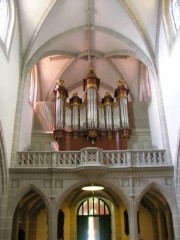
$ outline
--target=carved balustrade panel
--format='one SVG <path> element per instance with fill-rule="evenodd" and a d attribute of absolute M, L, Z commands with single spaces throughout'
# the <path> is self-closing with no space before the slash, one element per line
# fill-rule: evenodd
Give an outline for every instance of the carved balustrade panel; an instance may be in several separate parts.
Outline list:
<path fill-rule="evenodd" d="M 166 152 L 163 150 L 117 150 L 113 151 L 103 150 L 99 148 L 86 148 L 79 151 L 52 151 L 46 152 L 17 152 L 16 165 L 13 167 L 20 168 L 74 168 L 82 166 L 102 166 L 114 168 L 116 167 L 120 168 L 121 167 L 146 167 L 161 166 L 165 166 L 169 165 L 169 164 L 166 158 Z"/>

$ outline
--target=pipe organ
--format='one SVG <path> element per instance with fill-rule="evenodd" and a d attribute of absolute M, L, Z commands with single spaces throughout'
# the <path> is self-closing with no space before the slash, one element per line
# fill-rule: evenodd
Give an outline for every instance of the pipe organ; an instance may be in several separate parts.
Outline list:
<path fill-rule="evenodd" d="M 100 79 L 96 77 L 93 67 L 90 65 L 87 77 L 83 79 L 83 89 L 85 93 L 84 101 L 79 97 L 77 93 L 74 93 L 72 97 L 67 102 L 68 96 L 68 92 L 64 85 L 64 80 L 58 80 L 54 92 L 56 100 L 56 111 L 54 136 L 59 146 L 59 150 L 79 150 L 86 147 L 98 147 L 107 150 L 118 150 L 127 148 L 127 140 L 131 134 L 131 130 L 129 125 L 128 108 L 128 95 L 129 91 L 124 80 L 119 81 L 119 85 L 115 91 L 114 98 L 107 91 L 104 97 L 100 100 L 98 96 L 100 83 Z"/>

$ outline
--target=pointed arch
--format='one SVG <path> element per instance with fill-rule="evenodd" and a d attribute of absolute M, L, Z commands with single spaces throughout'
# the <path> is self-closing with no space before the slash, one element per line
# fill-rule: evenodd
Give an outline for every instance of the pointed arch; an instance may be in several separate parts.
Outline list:
<path fill-rule="evenodd" d="M 76 205 L 82 198 L 80 194 L 82 192 L 81 188 L 84 186 L 91 185 L 92 183 L 89 182 L 89 180 L 85 181 L 84 179 L 80 181 L 75 183 L 68 187 L 66 189 L 62 194 L 58 200 L 57 203 L 57 210 L 61 204 L 65 201 L 67 202 L 69 206 Z M 108 182 L 104 180 L 102 181 L 96 180 L 93 184 L 101 185 L 102 186 L 105 188 L 106 197 L 101 195 L 100 197 L 106 198 L 110 201 L 116 206 L 118 206 L 120 203 L 121 200 L 124 205 L 126 209 L 127 208 L 128 210 L 129 206 L 128 205 L 130 204 L 127 197 L 123 191 L 119 188 L 111 183 Z M 72 192 L 74 193 L 72 199 L 69 197 Z M 68 201 L 66 201 L 67 199 L 68 197 Z"/>
<path fill-rule="evenodd" d="M 9 211 L 10 215 L 13 214 L 17 206 L 17 205 L 21 200 L 24 197 L 29 193 L 33 191 L 37 196 L 41 197 L 41 199 L 42 199 L 45 206 L 48 210 L 49 213 L 50 205 L 46 197 L 42 191 L 38 188 L 32 184 L 31 184 L 27 186 L 18 193 L 17 194 L 15 198 L 14 197 L 13 202 L 10 202 L 9 207 Z"/>
<path fill-rule="evenodd" d="M 176 38 L 176 36 L 180 26 L 180 10 L 178 5 L 178 1 L 176 0 L 163 0 L 162 16 L 163 20 L 164 27 L 167 40 L 167 45 L 169 46 L 170 50 Z"/>
<path fill-rule="evenodd" d="M 30 239 L 34 239 L 33 237 L 38 235 L 42 233 L 44 237 L 48 237 L 47 236 L 48 225 L 47 227 L 49 212 L 49 205 L 47 200 L 43 193 L 36 187 L 32 184 L 31 184 L 19 192 L 16 197 L 13 201 L 9 203 L 9 218 L 12 219 L 12 230 L 11 239 L 13 240 L 15 235 L 16 239 L 20 237 L 21 235 L 26 236 Z M 41 222 L 44 227 L 43 230 L 39 230 L 38 225 Z"/>
<path fill-rule="evenodd" d="M 175 195 L 173 200 L 172 196 L 173 198 L 172 193 L 171 191 L 171 193 L 166 190 L 168 189 L 164 187 L 155 182 L 153 182 L 151 183 L 144 188 L 144 189 L 139 196 L 136 202 L 136 204 L 135 208 L 138 209 L 140 203 L 145 194 L 149 192 L 151 190 L 155 190 L 159 192 L 165 199 L 169 205 L 171 209 L 172 213 L 176 213 L 177 209 L 175 201 Z"/>
<path fill-rule="evenodd" d="M 147 216 L 146 221 L 146 225 L 149 224 L 149 229 L 151 229 L 150 232 L 154 239 L 159 239 L 159 235 L 163 234 L 162 235 L 162 239 L 174 239 L 174 236 L 177 236 L 178 232 L 176 226 L 178 225 L 179 219 L 177 219 L 177 211 L 176 202 L 174 194 L 172 194 L 173 189 L 172 187 L 169 193 L 165 188 L 154 182 L 153 182 L 147 186 L 142 192 L 140 195 L 136 204 L 137 213 L 138 213 L 139 230 L 139 234 L 145 235 L 145 233 L 144 216 Z M 139 218 L 139 213 L 141 216 L 141 221 Z"/>
<path fill-rule="evenodd" d="M 156 66 L 154 62 L 154 59 L 148 57 L 146 53 L 136 44 L 130 39 L 126 37 L 119 33 L 118 33 L 111 29 L 95 25 L 93 28 L 94 31 L 100 32 L 104 33 L 108 35 L 111 35 L 120 40 L 125 42 L 134 50 L 131 52 L 129 52 L 130 54 L 135 53 L 132 55 L 136 56 L 137 59 L 141 60 L 144 64 L 148 66 L 153 75 L 157 76 L 157 71 Z M 59 34 L 50 39 L 41 46 L 30 58 L 25 61 L 24 60 L 24 65 L 22 67 L 23 71 L 22 72 L 24 76 L 23 77 L 27 74 L 27 73 L 37 61 L 47 54 L 44 51 L 44 49 L 48 49 L 52 42 L 57 40 L 60 41 L 66 37 L 73 35 L 75 31 L 77 32 L 81 32 L 89 29 L 87 26 L 83 25 L 81 26 L 76 27 L 76 29 L 70 29 Z"/>

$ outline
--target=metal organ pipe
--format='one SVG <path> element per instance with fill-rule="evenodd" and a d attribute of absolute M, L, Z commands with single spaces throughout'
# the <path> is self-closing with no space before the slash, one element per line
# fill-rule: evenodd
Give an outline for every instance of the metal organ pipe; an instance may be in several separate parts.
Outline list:
<path fill-rule="evenodd" d="M 93 128 L 97 128 L 97 94 L 95 89 L 93 88 L 91 88 L 87 90 L 87 118 L 88 128 L 92 129 Z"/>
<path fill-rule="evenodd" d="M 64 127 L 65 108 L 65 103 L 68 96 L 68 93 L 64 86 L 64 81 L 62 80 L 58 80 L 57 82 L 56 89 L 55 87 L 54 91 L 56 98 L 56 121 L 55 126 L 56 124 L 56 129 L 63 129 Z"/>
<path fill-rule="evenodd" d="M 56 127 L 59 128 L 63 128 L 64 124 L 64 99 L 59 96 L 58 97 L 56 103 Z"/>
<path fill-rule="evenodd" d="M 112 106 L 114 99 L 115 98 L 112 98 L 109 92 L 106 92 L 105 96 L 102 100 L 102 102 L 105 106 L 105 118 L 106 128 L 108 131 L 112 131 L 113 129 L 113 117 Z"/>
<path fill-rule="evenodd" d="M 121 120 L 122 128 L 127 128 L 129 127 L 128 112 L 127 103 L 127 99 L 125 98 L 121 98 L 120 101 L 120 106 L 121 116 Z"/>
<path fill-rule="evenodd" d="M 71 141 L 71 136 L 73 139 L 71 143 L 72 145 L 78 147 L 74 141 L 78 136 L 81 140 L 79 145 L 84 146 L 90 141 L 93 145 L 101 135 L 101 139 L 104 139 L 101 144 L 105 144 L 106 148 L 110 147 L 109 143 L 111 143 L 106 141 L 114 141 L 111 146 L 115 146 L 118 150 L 120 147 L 120 143 L 124 141 L 129 138 L 131 134 L 131 130 L 129 126 L 128 109 L 128 95 L 129 91 L 124 80 L 119 81 L 119 85 L 115 90 L 114 99 L 108 91 L 100 102 L 98 96 L 99 87 L 100 83 L 100 79 L 97 78 L 92 65 L 90 65 L 89 70 L 87 76 L 83 80 L 83 89 L 85 92 L 85 97 L 84 101 L 79 97 L 77 93 L 74 93 L 72 97 L 69 100 L 69 104 L 67 101 L 68 93 L 64 86 L 64 81 L 58 80 L 56 87 L 54 91 L 56 98 L 56 121 L 54 133 L 55 138 L 61 146 L 65 149 L 65 144 L 69 146 L 69 141 Z M 81 139 L 86 136 L 86 141 L 85 139 Z"/>
<path fill-rule="evenodd" d="M 78 110 L 78 106 L 77 105 L 73 105 L 73 107 L 72 112 L 73 110 L 72 115 L 73 115 L 72 120 L 72 124 L 73 130 L 77 130 L 75 131 L 79 130 L 79 120 L 78 122 L 79 117 Z"/>
<path fill-rule="evenodd" d="M 72 97 L 71 99 L 70 97 L 70 103 L 72 107 L 72 130 L 75 131 L 79 131 L 80 127 L 79 115 L 80 117 L 79 107 L 82 102 L 81 98 L 79 98 L 78 93 L 74 93 Z"/>
<path fill-rule="evenodd" d="M 92 65 L 90 65 L 88 74 L 86 79 L 84 79 L 84 89 L 86 92 L 87 110 L 87 128 L 89 129 L 93 129 L 98 128 L 98 108 L 97 99 L 98 101 L 97 93 L 99 89 L 99 85 L 100 81 L 96 76 L 93 68 Z"/>
<path fill-rule="evenodd" d="M 122 132 L 123 137 L 125 138 L 129 138 L 131 134 L 131 130 L 129 126 L 128 108 L 128 97 L 129 89 L 128 89 L 124 80 L 120 80 L 119 83 L 118 87 L 115 91 L 115 96 L 119 104 L 120 114 L 120 128 Z"/>

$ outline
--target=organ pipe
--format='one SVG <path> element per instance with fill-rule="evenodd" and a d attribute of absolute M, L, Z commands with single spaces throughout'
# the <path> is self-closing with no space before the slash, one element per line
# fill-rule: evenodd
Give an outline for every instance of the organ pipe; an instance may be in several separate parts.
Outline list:
<path fill-rule="evenodd" d="M 79 127 L 80 123 L 79 118 L 80 113 L 79 111 L 79 107 L 82 102 L 81 98 L 79 98 L 78 93 L 74 93 L 72 97 L 71 99 L 70 97 L 70 103 L 72 107 L 72 130 L 75 131 L 79 131 Z"/>
<path fill-rule="evenodd" d="M 55 87 L 54 91 L 56 99 L 56 124 L 55 124 L 57 129 L 63 128 L 65 123 L 65 104 L 66 100 L 68 97 L 68 93 L 64 86 L 64 81 L 62 80 L 58 80 L 56 85 L 56 89 Z"/>
<path fill-rule="evenodd" d="M 109 92 L 106 92 L 105 96 L 102 100 L 102 104 L 103 102 L 105 109 L 104 107 L 105 115 L 105 120 L 106 128 L 107 130 L 112 131 L 113 129 L 113 116 L 112 107 L 114 99 L 115 98 L 112 98 Z"/>
<path fill-rule="evenodd" d="M 128 97 L 129 89 L 128 89 L 124 80 L 120 80 L 119 83 L 118 87 L 115 91 L 115 96 L 119 105 L 119 111 L 120 123 L 120 127 L 123 137 L 128 138 L 129 138 L 131 134 L 131 130 L 129 126 L 128 108 Z"/>
<path fill-rule="evenodd" d="M 89 70 L 87 76 L 83 80 L 83 89 L 85 93 L 84 101 L 79 97 L 77 93 L 74 93 L 72 97 L 67 102 L 68 96 L 68 92 L 64 85 L 64 80 L 58 80 L 54 91 L 56 99 L 56 122 L 55 124 L 56 128 L 54 131 L 55 139 L 57 139 L 68 131 L 68 134 L 73 133 L 77 136 L 86 136 L 90 140 L 93 145 L 100 135 L 105 137 L 118 133 L 120 137 L 128 139 L 131 134 L 131 130 L 129 125 L 128 108 L 128 95 L 129 91 L 124 80 L 120 80 L 117 88 L 115 90 L 114 99 L 108 91 L 100 102 L 98 95 L 100 80 L 101 79 L 97 78 L 93 68 L 90 63 Z"/>
<path fill-rule="evenodd" d="M 97 78 L 93 68 L 92 65 L 90 65 L 88 74 L 87 75 L 87 76 L 84 80 L 84 90 L 86 93 L 87 112 L 87 128 L 90 129 L 96 129 L 98 126 L 98 106 L 97 108 L 98 100 L 98 93 L 100 80 Z"/>

